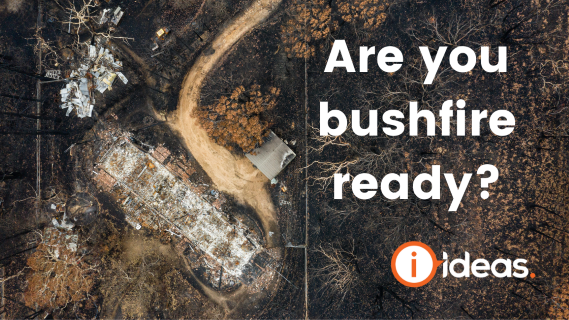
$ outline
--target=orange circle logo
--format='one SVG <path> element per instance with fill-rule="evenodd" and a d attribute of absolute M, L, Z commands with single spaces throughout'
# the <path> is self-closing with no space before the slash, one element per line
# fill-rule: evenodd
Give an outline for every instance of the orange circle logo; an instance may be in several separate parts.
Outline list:
<path fill-rule="evenodd" d="M 434 276 L 437 268 L 444 261 L 438 261 L 432 249 L 425 244 L 417 241 L 411 241 L 400 246 L 393 255 L 391 262 L 391 266 L 392 272 L 396 279 L 402 284 L 409 287 L 420 287 L 428 283 Z"/>

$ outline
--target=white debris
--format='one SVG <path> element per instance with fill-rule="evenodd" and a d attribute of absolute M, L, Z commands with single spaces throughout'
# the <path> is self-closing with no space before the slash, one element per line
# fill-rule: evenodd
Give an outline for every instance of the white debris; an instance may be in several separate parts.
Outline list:
<path fill-rule="evenodd" d="M 112 23 L 116 25 L 118 25 L 118 24 L 122 17 L 124 13 L 119 6 L 119 7 L 116 8 L 113 14 L 113 18 L 111 20 Z"/>
<path fill-rule="evenodd" d="M 116 61 L 111 53 L 107 49 L 102 46 L 100 41 L 97 41 L 97 45 L 88 45 L 86 49 L 86 55 L 78 68 L 71 71 L 69 81 L 64 88 L 60 90 L 61 100 L 62 104 L 59 106 L 63 109 L 67 109 L 66 116 L 69 116 L 74 109 L 77 111 L 77 116 L 81 118 L 87 117 L 91 117 L 95 102 L 94 95 L 94 90 L 98 91 L 102 94 L 107 90 L 111 90 L 117 76 L 120 78 L 123 84 L 127 84 L 128 80 L 121 71 L 123 65 L 121 61 Z M 123 12 L 118 7 L 114 12 L 116 18 L 117 14 L 121 16 Z M 105 9 L 102 14 L 103 18 L 109 10 Z"/>
<path fill-rule="evenodd" d="M 271 180 L 271 185 L 276 185 L 278 183 L 278 179 L 274 178 L 272 179 Z"/>
<path fill-rule="evenodd" d="M 51 209 L 54 210 L 58 207 L 54 204 L 51 204 Z"/>
<path fill-rule="evenodd" d="M 75 252 L 77 251 L 78 235 L 76 234 L 72 234 L 74 235 L 65 235 L 65 240 L 66 246 L 71 252 Z"/>
<path fill-rule="evenodd" d="M 113 145 L 108 154 L 100 163 L 100 167 L 117 181 L 120 190 L 132 203 L 120 203 L 126 212 L 125 218 L 128 223 L 137 229 L 143 221 L 150 228 L 166 231 L 174 235 L 186 238 L 193 247 L 204 252 L 204 263 L 211 265 L 223 266 L 223 274 L 239 277 L 248 266 L 252 258 L 259 252 L 263 250 L 256 235 L 247 231 L 247 227 L 238 221 L 231 222 L 226 215 L 200 196 L 193 187 L 178 178 L 157 160 L 149 155 L 141 151 L 126 139 Z M 149 168 L 140 177 L 141 163 Z M 227 241 L 228 234 L 232 235 L 232 241 Z M 150 170 L 149 162 L 153 166 Z"/>
<path fill-rule="evenodd" d="M 75 226 L 73 225 L 75 224 L 66 222 L 64 218 L 60 224 L 55 217 L 52 220 L 52 224 L 57 228 L 63 229 L 70 230 Z"/>
<path fill-rule="evenodd" d="M 281 168 L 283 168 L 290 162 L 289 157 L 293 155 L 295 155 L 293 151 L 289 149 L 286 153 L 283 154 L 283 157 L 281 163 Z M 288 163 L 287 161 L 288 159 Z"/>
<path fill-rule="evenodd" d="M 103 9 L 103 11 L 101 13 L 101 17 L 99 19 L 98 23 L 101 24 L 102 24 L 108 21 L 108 17 L 109 18 L 107 14 L 112 10 L 110 9 Z"/>
<path fill-rule="evenodd" d="M 67 109 L 66 116 L 70 116 L 69 115 L 73 109 L 77 109 L 77 116 L 81 118 L 87 117 L 91 117 L 93 108 L 93 106 L 90 102 L 90 94 L 88 88 L 88 79 L 84 78 L 80 78 L 79 83 L 76 81 L 70 81 L 64 89 L 60 90 L 62 104 L 59 106 L 63 109 Z"/>
<path fill-rule="evenodd" d="M 55 80 L 60 79 L 61 75 L 61 71 L 59 70 L 47 70 L 45 76 L 46 78 L 57 79 Z"/>
<path fill-rule="evenodd" d="M 124 84 L 126 85 L 128 82 L 127 78 L 120 72 L 115 73 L 117 74 L 117 75 Z"/>
<path fill-rule="evenodd" d="M 170 233 L 172 235 L 179 237 L 180 237 L 182 236 L 174 232 L 169 229 L 166 229 L 166 231 Z"/>
<path fill-rule="evenodd" d="M 92 60 L 97 58 L 97 54 L 96 47 L 92 45 L 90 45 L 89 48 L 89 58 Z"/>
<path fill-rule="evenodd" d="M 114 24 L 117 26 L 124 14 L 119 5 L 115 10 L 109 9 L 103 9 L 100 16 L 98 20 L 97 19 L 98 24 L 103 24 L 109 21 Z"/>

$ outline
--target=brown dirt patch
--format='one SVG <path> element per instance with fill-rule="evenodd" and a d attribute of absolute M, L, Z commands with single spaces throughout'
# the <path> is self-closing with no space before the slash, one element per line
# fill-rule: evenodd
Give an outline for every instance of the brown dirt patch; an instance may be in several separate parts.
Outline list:
<path fill-rule="evenodd" d="M 188 149 L 210 177 L 219 190 L 231 194 L 239 201 L 247 204 L 254 208 L 258 214 L 266 234 L 271 231 L 275 234 L 271 237 L 267 237 L 267 247 L 274 247 L 280 237 L 276 220 L 275 209 L 266 186 L 268 179 L 243 156 L 237 156 L 214 142 L 191 115 L 193 110 L 199 105 L 201 89 L 207 76 L 237 42 L 267 18 L 277 7 L 281 0 L 258 0 L 233 20 L 213 41 L 207 53 L 200 56 L 185 77 L 180 94 L 178 108 L 175 115 L 176 121 L 172 123 L 172 128 L 180 133 Z"/>

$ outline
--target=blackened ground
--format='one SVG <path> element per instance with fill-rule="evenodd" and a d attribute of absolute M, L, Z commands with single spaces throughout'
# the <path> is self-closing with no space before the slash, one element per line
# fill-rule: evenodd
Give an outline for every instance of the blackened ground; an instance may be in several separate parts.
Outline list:
<path fill-rule="evenodd" d="M 100 276 L 88 301 L 55 312 L 58 317 L 162 317 L 209 318 L 221 316 L 221 311 L 192 286 L 192 278 L 170 251 L 172 244 L 164 235 L 135 231 L 124 222 L 124 216 L 109 195 L 97 189 L 90 179 L 96 142 L 91 142 L 98 119 L 112 119 L 116 116 L 121 126 L 134 133 L 139 141 L 152 146 L 163 144 L 171 151 L 173 157 L 186 158 L 196 170 L 190 180 L 211 186 L 211 181 L 165 124 L 166 114 L 176 108 L 179 88 L 187 70 L 225 22 L 247 5 L 247 1 L 209 1 L 202 7 L 202 1 L 150 1 L 101 4 L 106 8 L 120 7 L 126 12 L 114 35 L 135 38 L 127 43 L 114 39 L 107 45 L 116 59 L 123 61 L 125 67 L 123 72 L 129 81 L 128 86 L 116 81 L 111 91 L 95 94 L 96 104 L 93 118 L 78 119 L 73 112 L 68 118 L 59 107 L 58 93 L 63 83 L 51 83 L 42 85 L 42 130 L 56 130 L 64 134 L 40 136 L 42 202 L 37 214 L 35 209 L 36 167 L 36 135 L 2 135 L 0 171 L 7 174 L 0 184 L 0 194 L 3 222 L 1 229 L 4 275 L 14 274 L 23 269 L 37 239 L 34 230 L 41 229 L 55 216 L 62 216 L 48 209 L 56 199 L 66 200 L 78 192 L 97 198 L 98 220 L 80 228 L 81 235 L 89 238 L 92 252 L 86 259 L 101 266 Z M 279 43 L 280 15 L 276 15 L 267 25 L 241 41 L 227 61 L 240 59 L 244 61 L 235 72 L 248 74 L 251 81 L 280 87 L 283 91 L 278 109 L 266 116 L 274 123 L 274 130 L 284 139 L 297 140 L 298 144 L 292 147 L 300 156 L 302 133 L 299 92 L 300 68 L 285 57 Z M 237 304 L 232 317 L 302 317 L 304 293 L 303 288 L 304 255 L 302 249 L 284 248 L 279 291 Z M 0 11 L 1 21 L 2 61 L 30 74 L 38 72 L 37 57 L 33 50 L 38 7 L 24 6 L 17 14 Z M 279 184 L 271 188 L 273 199 L 278 207 L 283 243 L 302 244 L 304 237 L 304 210 L 297 198 L 303 185 L 296 172 L 301 162 L 296 160 L 279 178 Z M 67 34 L 68 29 L 56 21 L 65 19 L 65 13 L 52 1 L 44 4 L 42 37 L 59 53 L 59 59 L 44 59 L 43 73 L 48 68 L 67 70 L 77 66 L 79 55 L 71 44 L 77 37 Z M 25 288 L 25 277 L 21 276 L 4 284 L 8 318 L 23 318 L 37 311 L 24 306 L 21 294 Z M 19 73 L 2 71 L 2 93 L 35 99 L 36 79 Z M 3 116 L 0 129 L 11 132 L 36 129 L 36 120 Z M 35 115 L 36 102 L 2 98 L 5 103 L 2 111 Z M 151 50 L 154 33 L 164 26 L 172 29 L 156 51 Z M 226 206 L 239 214 L 255 217 L 251 210 L 235 203 L 230 199 Z M 90 41 L 89 34 L 81 32 L 80 41 Z M 150 260 L 160 262 L 149 269 L 145 263 Z M 149 286 L 149 291 L 139 290 L 132 294 L 125 293 Z"/>
<path fill-rule="evenodd" d="M 346 292 L 334 292 L 334 285 L 325 285 L 323 277 L 310 277 L 310 317 L 323 318 L 545 318 L 553 290 L 566 275 L 567 244 L 567 139 L 563 138 L 567 129 L 567 89 L 564 85 L 556 89 L 551 85 L 566 82 L 547 68 L 548 62 L 566 59 L 567 4 L 551 8 L 539 18 L 528 18 L 536 8 L 509 1 L 473 4 L 467 1 L 399 1 L 390 6 L 387 19 L 380 29 L 366 35 L 347 23 L 342 24 L 332 37 L 346 40 L 357 70 L 358 46 L 396 46 L 402 50 L 405 62 L 401 70 L 392 75 L 381 72 L 372 58 L 369 73 L 323 72 L 329 52 L 319 52 L 309 65 L 310 122 L 318 127 L 318 101 L 327 100 L 331 109 L 339 109 L 348 115 L 353 108 L 365 114 L 370 110 L 400 109 L 407 116 L 408 101 L 419 101 L 419 109 L 426 109 L 428 101 L 436 111 L 445 100 L 466 99 L 467 116 L 473 110 L 509 110 L 517 118 L 514 133 L 507 137 L 494 136 L 485 125 L 481 137 L 471 137 L 468 125 L 466 137 L 409 138 L 407 126 L 404 134 L 396 138 L 379 137 L 352 137 L 344 134 L 353 147 L 328 149 L 322 154 L 312 154 L 311 160 L 351 160 L 361 156 L 356 150 L 379 154 L 392 146 L 393 150 L 378 167 L 360 167 L 349 172 L 353 175 L 366 172 L 381 180 L 386 173 L 409 173 L 411 180 L 419 173 L 431 171 L 432 165 L 440 165 L 442 172 L 450 172 L 459 177 L 466 173 L 474 173 L 473 179 L 457 212 L 448 212 L 451 199 L 445 182 L 440 200 L 424 201 L 410 196 L 409 200 L 389 201 L 379 195 L 369 200 L 358 200 L 348 195 L 341 201 L 333 200 L 331 187 L 324 193 L 316 186 L 311 188 L 310 242 L 314 247 L 332 245 L 352 253 L 343 255 L 343 261 L 349 265 L 355 284 Z M 444 250 L 450 259 L 463 258 L 467 250 L 473 259 L 527 259 L 528 270 L 536 274 L 536 278 L 442 278 L 440 270 L 430 283 L 420 288 L 408 288 L 397 282 L 392 274 L 390 264 L 392 254 L 399 245 L 412 240 L 424 242 L 432 248 L 440 259 Z M 508 72 L 499 75 L 486 73 L 478 65 L 471 73 L 459 74 L 451 70 L 431 86 L 420 86 L 423 78 L 409 67 L 420 54 L 416 47 L 424 44 L 434 48 L 444 45 L 434 33 L 429 31 L 427 23 L 433 20 L 443 30 L 456 19 L 465 23 L 480 23 L 482 30 L 464 38 L 456 44 L 472 47 L 477 53 L 481 44 L 508 47 Z M 494 164 L 500 171 L 500 178 L 491 187 L 489 200 L 480 199 L 480 183 L 475 170 L 484 163 Z M 315 251 L 310 260 L 312 274 L 330 262 L 321 254 Z M 381 99 L 388 89 L 405 93 Z M 419 82 L 418 86 L 405 82 L 404 74 Z M 557 40 L 546 38 L 551 30 L 556 30 Z M 314 177 L 323 173 L 316 168 L 310 171 Z M 420 136 L 425 137 L 425 126 L 420 124 Z M 428 92 L 446 79 L 440 89 Z M 507 31 L 522 21 L 512 34 Z M 353 213 L 346 216 L 340 214 L 343 209 Z"/>

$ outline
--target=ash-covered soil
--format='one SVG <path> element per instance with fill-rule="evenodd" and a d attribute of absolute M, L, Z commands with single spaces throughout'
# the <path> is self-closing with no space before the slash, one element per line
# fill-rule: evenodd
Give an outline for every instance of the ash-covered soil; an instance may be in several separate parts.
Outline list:
<path fill-rule="evenodd" d="M 111 40 L 112 55 L 123 62 L 127 85 L 116 82 L 112 91 L 97 95 L 93 118 L 66 117 L 59 105 L 60 82 L 41 85 L 41 103 L 37 114 L 38 33 L 53 51 L 43 47 L 42 74 L 50 69 L 68 70 L 78 64 L 75 40 L 90 41 L 89 33 L 69 34 L 61 22 L 67 15 L 55 2 L 45 1 L 38 20 L 38 2 L 7 0 L 0 4 L 0 98 L 3 104 L 0 110 L 0 276 L 16 275 L 2 284 L 5 318 L 37 317 L 51 313 L 54 317 L 157 318 L 302 318 L 307 307 L 310 318 L 546 318 L 567 278 L 567 92 L 568 13 L 566 1 L 494 1 L 479 3 L 468 1 L 390 1 L 384 21 L 371 31 L 341 18 L 339 1 L 310 1 L 311 6 L 330 6 L 332 31 L 324 38 L 309 38 L 316 54 L 305 60 L 286 53 L 281 27 L 295 17 L 290 7 L 300 1 L 284 1 L 269 18 L 233 46 L 204 81 L 200 104 L 211 104 L 237 86 L 257 84 L 281 88 L 276 108 L 262 116 L 298 156 L 272 184 L 265 186 L 275 208 L 280 234 L 281 274 L 268 291 L 257 295 L 227 295 L 222 299 L 211 299 L 176 251 L 176 239 L 165 234 L 131 228 L 114 199 L 96 187 L 90 177 L 96 145 L 94 131 L 99 120 L 113 121 L 134 135 L 139 143 L 151 146 L 164 145 L 176 159 L 193 167 L 191 180 L 204 185 L 204 192 L 217 191 L 213 182 L 171 127 L 184 77 L 200 55 L 211 54 L 211 42 L 251 1 L 199 1 L 163 0 L 102 2 L 101 8 L 120 7 L 126 12 L 114 35 L 135 40 Z M 309 126 L 318 127 L 318 102 L 329 101 L 331 109 L 360 111 L 398 109 L 406 113 L 409 99 L 437 111 L 444 100 L 465 99 L 466 109 L 509 110 L 516 116 L 516 129 L 509 137 L 496 137 L 484 126 L 481 136 L 412 138 L 404 134 L 397 138 L 343 136 L 348 146 L 319 148 L 318 134 L 304 125 L 307 110 Z M 91 248 L 87 260 L 99 267 L 89 295 L 54 311 L 25 304 L 27 262 L 40 240 L 39 232 L 64 214 L 50 205 L 66 203 L 77 194 L 87 194 L 97 200 L 97 220 L 76 229 Z M 479 196 L 479 180 L 473 180 L 457 212 L 448 212 L 451 197 L 444 185 L 441 200 L 388 201 L 379 195 L 370 200 L 333 200 L 331 187 L 324 191 L 316 180 L 328 174 L 322 166 L 310 165 L 305 182 L 305 161 L 356 162 L 340 172 L 369 173 L 380 179 L 387 173 L 409 172 L 411 178 L 439 164 L 443 172 L 474 173 L 480 164 L 491 163 L 500 169 L 500 179 L 490 187 L 490 199 L 483 201 Z M 438 252 L 446 251 L 452 258 L 461 258 L 466 250 L 475 258 L 525 258 L 536 278 L 441 278 L 440 273 L 424 288 L 407 288 L 395 280 L 389 267 L 392 254 L 399 245 L 412 240 L 422 241 Z M 432 87 L 421 86 L 424 69 L 420 64 L 419 45 L 478 48 L 482 45 L 508 47 L 508 73 L 488 74 L 478 66 L 471 73 L 459 74 L 449 71 Z M 404 53 L 404 67 L 393 75 L 381 72 L 371 57 L 369 73 L 323 72 L 333 39 L 346 39 L 357 69 L 357 46 L 396 46 Z M 252 226 L 263 232 L 256 210 L 227 194 L 226 210 L 251 218 Z M 331 262 L 324 253 L 337 252 L 347 280 L 343 286 L 331 280 L 326 268 Z M 308 307 L 305 303 L 305 251 L 301 246 L 306 242 L 305 224 L 308 220 Z M 154 33 L 163 26 L 172 29 L 156 50 L 152 50 Z M 305 110 L 305 88 L 309 108 Z"/>

